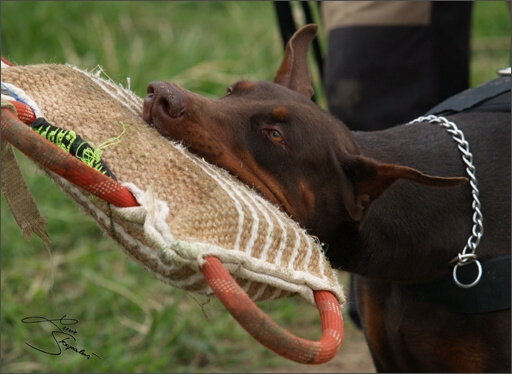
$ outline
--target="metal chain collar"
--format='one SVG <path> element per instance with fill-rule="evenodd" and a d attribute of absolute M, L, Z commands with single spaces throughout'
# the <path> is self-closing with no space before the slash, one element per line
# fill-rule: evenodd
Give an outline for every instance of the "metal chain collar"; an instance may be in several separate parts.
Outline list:
<path fill-rule="evenodd" d="M 451 260 L 449 264 L 455 264 L 453 270 L 453 278 L 456 285 L 462 288 L 470 288 L 478 284 L 482 276 L 482 266 L 475 253 L 484 232 L 483 223 L 483 216 L 481 210 L 481 204 L 479 198 L 479 191 L 477 186 L 476 171 L 473 162 L 473 156 L 469 149 L 469 144 L 465 139 L 463 132 L 452 122 L 441 116 L 430 115 L 420 117 L 410 122 L 410 124 L 427 121 L 433 124 L 438 124 L 446 129 L 447 132 L 451 134 L 454 141 L 458 144 L 458 148 L 462 154 L 462 159 L 466 166 L 466 172 L 469 177 L 469 182 L 471 186 L 473 199 L 472 205 L 473 211 L 473 223 L 472 234 L 468 239 L 467 243 L 462 252 Z M 469 265 L 474 263 L 477 266 L 478 274 L 473 282 L 466 284 L 460 282 L 457 275 L 457 271 L 459 267 Z"/>

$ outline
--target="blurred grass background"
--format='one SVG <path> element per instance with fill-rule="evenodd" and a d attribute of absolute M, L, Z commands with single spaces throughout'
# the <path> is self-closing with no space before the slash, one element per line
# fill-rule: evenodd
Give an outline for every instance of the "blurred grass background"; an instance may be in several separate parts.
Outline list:
<path fill-rule="evenodd" d="M 298 370 L 299 366 L 277 356 L 262 347 L 244 332 L 215 299 L 205 306 L 193 296 L 159 282 L 134 263 L 68 198 L 25 158 L 18 154 L 22 169 L 42 214 L 48 217 L 48 231 L 53 243 L 50 252 L 36 236 L 28 242 L 23 238 L 2 195 L 1 218 L 2 271 L 1 276 L 1 364 L 3 372 L 245 372 L 269 370 L 285 367 L 291 371 Z M 227 87 L 239 79 L 272 80 L 282 58 L 282 48 L 272 3 L 268 2 L 21 2 L 1 1 L 1 54 L 16 64 L 69 63 L 87 70 L 100 64 L 113 80 L 125 84 L 130 76 L 131 90 L 143 97 L 147 83 L 154 80 L 172 80 L 190 90 L 212 97 L 223 96 Z M 472 41 L 471 84 L 475 86 L 496 77 L 496 70 L 510 65 L 510 14 L 505 2 L 475 2 Z M 55 318 L 65 315 L 79 320 L 77 346 L 102 357 L 88 360 L 72 352 L 65 352 L 58 358 L 38 352 L 26 346 L 25 341 L 40 346 L 49 343 L 51 329 L 21 324 L 21 319 L 34 314 Z M 276 322 L 301 336 L 318 340 L 320 329 L 316 310 L 302 300 L 289 299 L 259 304 Z M 358 334 L 347 318 L 346 346 Z"/>

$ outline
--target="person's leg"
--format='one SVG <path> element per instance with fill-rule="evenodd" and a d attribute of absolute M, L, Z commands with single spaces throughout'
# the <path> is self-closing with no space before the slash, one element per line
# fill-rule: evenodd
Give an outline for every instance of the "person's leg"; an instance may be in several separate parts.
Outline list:
<path fill-rule="evenodd" d="M 432 44 L 432 58 L 435 71 L 435 81 L 437 85 L 435 89 L 437 95 L 437 104 L 449 97 L 462 91 L 469 87 L 470 65 L 470 36 L 473 5 L 471 1 L 462 1 L 458 2 L 450 1 L 434 1 L 432 4 L 432 13 L 430 25 L 430 29 Z"/>
<path fill-rule="evenodd" d="M 471 2 L 383 2 L 360 1 L 356 2 L 322 2 L 322 12 L 328 36 L 328 49 L 325 64 L 325 87 L 330 111 L 354 130 L 379 130 L 413 119 L 447 97 L 468 87 L 469 75 L 469 30 L 471 18 Z"/>

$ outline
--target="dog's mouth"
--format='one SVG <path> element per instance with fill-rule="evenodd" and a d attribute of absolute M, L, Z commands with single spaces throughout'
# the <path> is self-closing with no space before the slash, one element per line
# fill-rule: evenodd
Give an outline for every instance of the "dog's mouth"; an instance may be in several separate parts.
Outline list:
<path fill-rule="evenodd" d="M 184 145 L 193 153 L 209 161 L 214 163 L 222 152 L 222 147 L 216 135 L 211 133 L 209 128 L 199 121 L 191 119 L 195 117 L 192 109 L 187 112 L 187 103 L 190 107 L 194 107 L 191 101 L 187 96 L 187 92 L 176 85 L 168 82 L 151 82 L 147 88 L 147 95 L 144 100 L 142 114 L 145 121 L 167 139 L 179 142 Z"/>
<path fill-rule="evenodd" d="M 151 82 L 147 88 L 147 95 L 144 100 L 142 114 L 143 118 L 148 124 L 152 125 L 164 136 L 173 138 L 172 123 L 182 118 L 185 112 L 185 99 L 183 93 L 173 84 L 165 82 Z"/>
<path fill-rule="evenodd" d="M 208 126 L 205 122 L 196 120 L 201 116 L 194 116 L 193 110 L 194 104 L 178 86 L 167 82 L 151 82 L 147 88 L 147 95 L 144 100 L 143 107 L 143 118 L 149 125 L 154 127 L 162 135 L 168 139 L 181 142 L 191 152 L 209 162 L 225 169 L 245 183 L 259 190 L 261 194 L 273 203 L 279 206 L 290 215 L 296 216 L 296 210 L 285 195 L 279 182 L 270 174 L 259 167 L 249 152 L 234 152 L 232 147 L 225 144 L 232 134 L 226 135 L 224 130 L 214 126 Z M 189 103 L 189 112 L 185 112 Z M 190 117 L 197 118 L 192 121 Z M 204 109 L 204 105 L 199 106 Z M 207 120 L 208 116 L 202 120 Z"/>

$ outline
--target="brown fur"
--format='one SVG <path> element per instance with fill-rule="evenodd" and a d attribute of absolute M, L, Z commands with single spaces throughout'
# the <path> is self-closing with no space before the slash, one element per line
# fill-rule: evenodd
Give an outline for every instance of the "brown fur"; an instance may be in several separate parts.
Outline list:
<path fill-rule="evenodd" d="M 430 282 L 450 274 L 449 260 L 462 250 L 471 232 L 471 190 L 465 178 L 465 167 L 455 143 L 443 128 L 428 124 L 401 126 L 375 133 L 352 133 L 342 124 L 309 100 L 313 93 L 306 58 L 309 44 L 316 34 L 316 26 L 308 25 L 297 32 L 288 45 L 283 62 L 273 83 L 241 81 L 230 88 L 227 96 L 219 100 L 206 99 L 171 83 L 155 82 L 149 85 L 144 107 L 144 118 L 168 138 L 182 141 L 192 152 L 228 170 L 280 207 L 321 240 L 328 244 L 327 256 L 333 265 L 356 274 L 357 299 L 364 331 L 378 371 L 463 371 L 467 372 L 510 371 L 510 311 L 470 314 L 452 313 L 442 307 L 410 298 L 401 284 Z M 481 260 L 510 252 L 510 114 L 458 114 L 452 118 L 464 131 L 474 153 L 479 177 L 480 198 L 484 209 L 486 231 L 478 250 Z"/>

